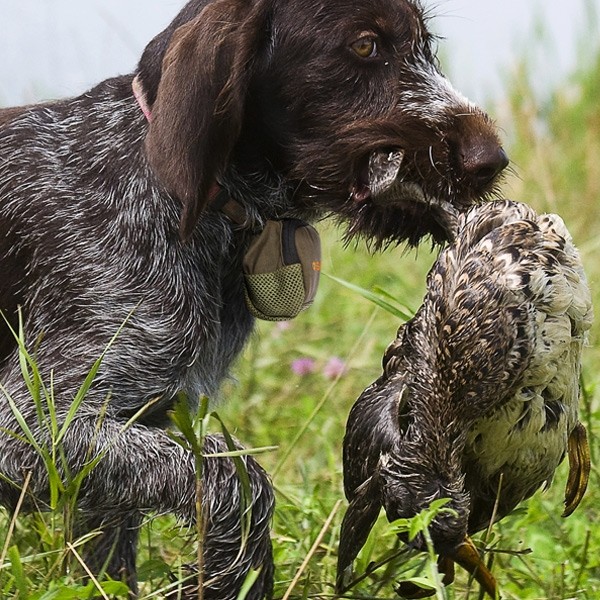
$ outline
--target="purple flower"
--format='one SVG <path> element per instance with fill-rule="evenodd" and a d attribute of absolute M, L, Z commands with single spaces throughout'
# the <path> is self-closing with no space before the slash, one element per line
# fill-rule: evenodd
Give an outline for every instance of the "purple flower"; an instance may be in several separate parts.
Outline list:
<path fill-rule="evenodd" d="M 329 359 L 329 360 L 323 368 L 323 375 L 328 379 L 334 379 L 344 374 L 346 370 L 346 364 L 341 358 L 334 356 Z"/>
<path fill-rule="evenodd" d="M 291 364 L 291 368 L 294 374 L 300 376 L 304 376 L 314 372 L 315 370 L 315 361 L 311 358 L 307 357 L 303 357 L 295 360 Z"/>

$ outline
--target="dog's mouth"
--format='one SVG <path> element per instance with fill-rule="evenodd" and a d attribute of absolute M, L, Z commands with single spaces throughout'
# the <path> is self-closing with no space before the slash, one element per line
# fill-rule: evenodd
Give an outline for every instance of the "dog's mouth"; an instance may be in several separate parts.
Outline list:
<path fill-rule="evenodd" d="M 425 215 L 435 223 L 433 234 L 436 241 L 444 240 L 452 240 L 455 236 L 459 211 L 452 203 L 444 199 L 429 196 L 418 182 L 404 180 L 401 167 L 404 159 L 404 151 L 400 149 L 373 150 L 361 163 L 355 180 L 351 187 L 351 201 L 361 212 L 373 210 L 388 213 L 388 218 L 393 218 L 394 213 L 400 212 L 404 215 L 414 217 L 418 222 Z"/>
<path fill-rule="evenodd" d="M 352 189 L 352 197 L 355 202 L 363 202 L 371 198 L 385 200 L 383 198 L 390 189 L 398 185 L 398 180 L 400 168 L 404 157 L 404 151 L 399 149 L 397 150 L 379 150 L 371 152 L 362 162 L 360 166 L 358 175 Z"/>

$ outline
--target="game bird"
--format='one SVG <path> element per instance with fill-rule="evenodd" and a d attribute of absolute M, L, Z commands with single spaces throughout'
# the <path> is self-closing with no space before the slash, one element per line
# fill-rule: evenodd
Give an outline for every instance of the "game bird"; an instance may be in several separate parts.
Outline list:
<path fill-rule="evenodd" d="M 578 419 L 581 355 L 593 317 L 590 293 L 578 251 L 560 216 L 548 214 L 538 215 L 527 205 L 506 200 L 481 205 L 456 218 L 454 241 L 442 251 L 428 275 L 425 301 L 412 319 L 402 326 L 383 357 L 383 374 L 365 390 L 351 409 L 343 445 L 344 486 L 349 505 L 342 524 L 337 579 L 338 591 L 344 591 L 352 577 L 352 564 L 383 508 L 389 521 L 413 517 L 437 499 L 448 498 L 450 511 L 440 511 L 428 530 L 445 584 L 453 582 L 455 562 L 471 573 L 491 597 L 498 596 L 498 587 L 469 536 L 498 521 L 542 487 L 548 486 L 558 465 L 568 454 L 569 468 L 563 516 L 571 514 L 582 500 L 588 481 L 590 461 L 585 429 Z M 396 589 L 401 596 L 415 598 L 430 594 L 407 581 Z M 425 537 L 420 533 L 414 540 L 402 539 L 416 550 L 427 550 Z"/>

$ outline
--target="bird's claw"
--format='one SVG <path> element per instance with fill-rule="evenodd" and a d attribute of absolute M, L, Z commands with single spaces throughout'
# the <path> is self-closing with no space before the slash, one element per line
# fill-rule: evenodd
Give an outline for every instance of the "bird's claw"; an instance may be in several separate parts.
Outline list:
<path fill-rule="evenodd" d="M 470 538 L 468 536 L 464 542 L 455 549 L 450 558 L 472 575 L 475 579 L 489 596 L 495 599 L 499 598 L 499 592 L 495 578 L 483 561 L 477 549 Z"/>
<path fill-rule="evenodd" d="M 562 516 L 566 517 L 573 513 L 581 501 L 585 493 L 587 486 L 591 467 L 590 456 L 590 451 L 588 443 L 586 430 L 582 423 L 579 422 L 569 436 L 568 443 L 569 473 L 565 493 L 565 507 Z"/>

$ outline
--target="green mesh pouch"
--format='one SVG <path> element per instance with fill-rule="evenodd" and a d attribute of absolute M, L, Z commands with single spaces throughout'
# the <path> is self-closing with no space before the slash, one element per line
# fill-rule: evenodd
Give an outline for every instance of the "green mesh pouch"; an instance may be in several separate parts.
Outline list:
<path fill-rule="evenodd" d="M 265 228 L 252 242 L 243 260 L 246 303 L 251 314 L 260 319 L 272 321 L 288 320 L 295 317 L 303 310 L 312 304 L 317 290 L 320 271 L 320 241 L 317 231 L 307 223 L 296 219 L 285 219 L 276 221 L 267 221 Z"/>

